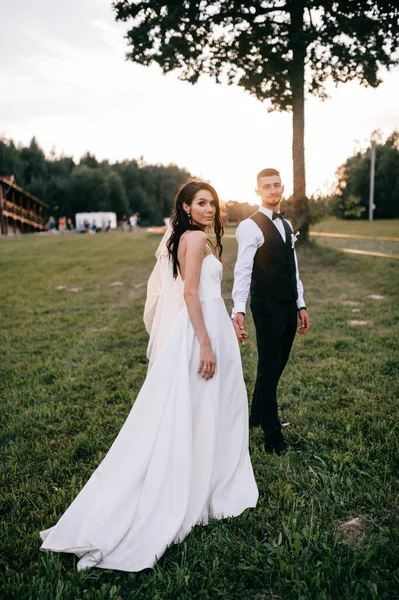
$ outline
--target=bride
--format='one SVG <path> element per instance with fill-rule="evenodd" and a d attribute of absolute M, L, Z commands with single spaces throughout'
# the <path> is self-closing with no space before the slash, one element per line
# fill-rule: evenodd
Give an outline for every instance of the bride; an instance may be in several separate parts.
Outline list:
<path fill-rule="evenodd" d="M 79 556 L 78 570 L 94 567 L 135 572 L 153 566 L 170 544 L 182 541 L 196 524 L 206 524 L 209 518 L 220 519 L 239 515 L 247 508 L 256 506 L 258 494 L 248 451 L 248 411 L 238 341 L 221 295 L 222 265 L 221 261 L 223 228 L 217 193 L 210 184 L 190 179 L 177 193 L 171 224 L 156 253 L 157 262 L 148 284 L 144 321 L 150 336 L 148 351 L 150 366 L 145 382 L 123 427 L 100 465 L 56 525 L 42 532 L 42 550 L 72 553 Z M 215 255 L 207 244 L 206 230 L 212 226 L 216 236 Z"/>

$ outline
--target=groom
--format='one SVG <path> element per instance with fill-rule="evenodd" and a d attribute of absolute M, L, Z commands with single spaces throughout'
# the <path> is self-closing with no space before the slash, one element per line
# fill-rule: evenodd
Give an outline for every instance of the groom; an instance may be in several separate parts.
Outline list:
<path fill-rule="evenodd" d="M 249 423 L 250 427 L 261 426 L 264 432 L 265 450 L 280 455 L 285 453 L 289 447 L 283 436 L 278 416 L 277 395 L 277 386 L 288 359 L 296 332 L 298 317 L 300 321 L 299 333 L 306 334 L 310 327 L 310 323 L 303 296 L 303 286 L 299 276 L 297 259 L 294 247 L 295 240 L 291 226 L 280 211 L 280 205 L 284 188 L 278 171 L 274 169 L 264 169 L 257 176 L 257 186 L 256 193 L 261 199 L 261 206 L 255 214 L 241 222 L 236 232 L 238 244 L 238 255 L 234 273 L 233 299 L 234 303 L 233 320 L 235 328 L 243 332 L 247 298 L 251 290 L 251 299 L 250 304 L 256 331 L 258 354 L 258 370 Z"/>

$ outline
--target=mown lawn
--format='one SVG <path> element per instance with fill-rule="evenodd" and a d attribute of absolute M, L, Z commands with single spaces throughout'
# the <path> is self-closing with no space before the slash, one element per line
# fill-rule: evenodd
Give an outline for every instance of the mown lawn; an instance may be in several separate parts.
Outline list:
<path fill-rule="evenodd" d="M 321 232 L 338 233 L 356 235 L 380 236 L 395 237 L 399 239 L 399 219 L 379 219 L 371 222 L 367 220 L 341 220 L 334 218 L 328 218 L 311 226 L 311 230 L 317 232 Z"/>
<path fill-rule="evenodd" d="M 311 226 L 312 235 L 311 239 L 319 244 L 330 248 L 343 249 L 353 249 L 359 251 L 370 251 L 393 255 L 397 258 L 399 255 L 399 220 L 378 220 L 373 222 L 356 220 L 341 220 L 330 218 Z M 320 233 L 329 233 L 356 236 L 359 235 L 378 239 L 357 239 L 345 237 L 339 238 L 319 236 Z M 378 238 L 396 238 L 396 241 L 383 239 Z"/>
<path fill-rule="evenodd" d="M 32 236 L 0 240 L 1 436 L 1 597 L 7 599 L 84 600 L 206 600 L 399 599 L 399 413 L 398 409 L 399 261 L 350 255 L 312 244 L 298 250 L 312 328 L 308 335 L 297 339 L 280 387 L 281 416 L 294 449 L 283 458 L 263 454 L 260 431 L 251 434 L 251 455 L 260 492 L 259 506 L 236 519 L 195 528 L 185 542 L 169 549 L 154 570 L 133 574 L 99 570 L 77 573 L 73 556 L 39 553 L 39 531 L 53 524 L 62 514 L 106 452 L 129 411 L 146 374 L 146 336 L 142 321 L 145 287 L 158 239 L 145 232 L 135 234 Z M 249 391 L 254 387 L 256 352 L 252 320 L 248 318 L 249 340 L 242 350 L 244 372 Z M 229 310 L 236 245 L 234 239 L 226 239 L 224 291 Z M 343 523 L 358 517 L 358 527 L 342 527 Z M 367 321 L 367 325 L 354 325 L 349 321 Z"/>

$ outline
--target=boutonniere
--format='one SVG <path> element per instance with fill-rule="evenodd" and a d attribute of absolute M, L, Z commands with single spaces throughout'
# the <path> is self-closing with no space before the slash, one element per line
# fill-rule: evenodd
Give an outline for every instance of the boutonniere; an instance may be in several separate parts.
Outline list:
<path fill-rule="evenodd" d="M 292 249 L 294 249 L 297 239 L 300 234 L 300 232 L 298 231 L 294 234 L 293 232 L 291 235 L 291 243 Z"/>

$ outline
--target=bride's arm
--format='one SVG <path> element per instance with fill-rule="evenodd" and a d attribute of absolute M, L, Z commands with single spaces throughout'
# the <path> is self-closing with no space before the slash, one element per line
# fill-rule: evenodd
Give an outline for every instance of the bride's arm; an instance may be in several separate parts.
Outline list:
<path fill-rule="evenodd" d="M 206 234 L 201 231 L 192 231 L 186 238 L 185 274 L 184 289 L 184 299 L 186 303 L 188 314 L 196 336 L 200 345 L 200 362 L 198 372 L 207 380 L 213 377 L 216 363 L 209 336 L 206 328 L 201 304 L 198 293 L 202 264 L 204 258 L 206 243 Z"/>

